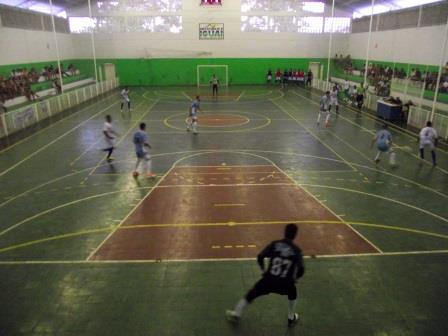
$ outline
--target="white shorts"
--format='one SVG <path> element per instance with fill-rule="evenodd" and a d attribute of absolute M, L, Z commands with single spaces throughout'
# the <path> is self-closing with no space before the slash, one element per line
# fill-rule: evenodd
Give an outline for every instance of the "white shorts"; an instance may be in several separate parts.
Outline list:
<path fill-rule="evenodd" d="M 268 75 L 267 78 L 269 81 L 272 80 L 272 76 Z"/>
<path fill-rule="evenodd" d="M 420 140 L 420 149 L 422 149 L 429 146 L 430 150 L 434 150 L 435 147 L 433 142 L 429 140 Z"/>
<path fill-rule="evenodd" d="M 336 99 L 332 98 L 330 101 L 330 105 L 332 106 L 336 106 L 340 105 L 338 103 L 338 99 Z"/>
<path fill-rule="evenodd" d="M 280 81 L 281 79 L 281 77 L 277 76 L 276 79 L 276 81 Z"/>
<path fill-rule="evenodd" d="M 105 143 L 107 147 L 105 148 L 110 148 L 115 146 L 115 139 L 111 139 L 106 137 L 105 139 Z"/>

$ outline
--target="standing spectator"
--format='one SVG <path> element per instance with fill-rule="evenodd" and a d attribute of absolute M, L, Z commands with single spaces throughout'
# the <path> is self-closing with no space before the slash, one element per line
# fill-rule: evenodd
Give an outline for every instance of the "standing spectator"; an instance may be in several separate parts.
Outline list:
<path fill-rule="evenodd" d="M 310 86 L 311 88 L 313 79 L 313 74 L 311 70 L 309 70 L 307 74 L 306 86 Z"/>
<path fill-rule="evenodd" d="M 282 74 L 280 69 L 277 69 L 276 74 L 275 82 L 278 84 L 282 83 L 281 82 L 281 80 Z"/>
<path fill-rule="evenodd" d="M 272 72 L 270 68 L 267 73 L 267 83 L 270 84 L 272 83 Z"/>

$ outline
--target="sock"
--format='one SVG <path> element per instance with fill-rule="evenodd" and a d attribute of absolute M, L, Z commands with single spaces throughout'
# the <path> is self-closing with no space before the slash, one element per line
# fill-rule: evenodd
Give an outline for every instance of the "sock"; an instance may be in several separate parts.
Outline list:
<path fill-rule="evenodd" d="M 436 154 L 434 150 L 432 150 L 431 153 L 432 157 L 433 165 L 436 165 Z"/>
<path fill-rule="evenodd" d="M 147 166 L 146 164 L 147 168 L 147 172 L 149 173 L 152 173 L 152 160 L 150 159 L 151 160 L 147 160 Z"/>
<path fill-rule="evenodd" d="M 321 112 L 320 113 L 319 111 L 318 116 L 317 122 L 319 125 L 321 117 Z"/>
<path fill-rule="evenodd" d="M 297 304 L 297 299 L 295 300 L 289 300 L 288 303 L 288 319 L 292 319 L 291 320 L 294 318 L 295 310 L 296 302 Z"/>
<path fill-rule="evenodd" d="M 120 109 L 122 110 L 124 105 L 122 102 L 121 105 Z"/>
<path fill-rule="evenodd" d="M 194 134 L 195 133 L 197 132 L 197 127 L 196 129 L 197 122 L 193 122 L 193 126 L 192 126 Z"/>
<path fill-rule="evenodd" d="M 141 158 L 138 158 L 136 163 L 135 170 L 137 173 L 138 171 L 138 167 L 139 167 L 142 160 Z"/>
<path fill-rule="evenodd" d="M 381 153 L 382 152 L 378 151 L 376 156 L 374 160 L 375 160 L 375 161 L 379 159 Z"/>
<path fill-rule="evenodd" d="M 113 147 L 112 147 L 108 149 L 108 152 L 107 159 L 109 159 L 114 149 Z"/>
<path fill-rule="evenodd" d="M 329 122 L 330 117 L 330 113 L 327 113 L 326 120 L 325 118 L 325 123 L 328 124 Z"/>
<path fill-rule="evenodd" d="M 244 298 L 242 299 L 240 299 L 236 305 L 234 310 L 237 316 L 241 317 L 244 309 L 247 305 L 248 303 L 246 299 Z"/>
<path fill-rule="evenodd" d="M 420 158 L 423 159 L 424 159 L 424 148 L 420 148 Z"/>
<path fill-rule="evenodd" d="M 130 111 L 131 107 L 131 104 L 129 100 L 128 104 L 128 108 Z"/>

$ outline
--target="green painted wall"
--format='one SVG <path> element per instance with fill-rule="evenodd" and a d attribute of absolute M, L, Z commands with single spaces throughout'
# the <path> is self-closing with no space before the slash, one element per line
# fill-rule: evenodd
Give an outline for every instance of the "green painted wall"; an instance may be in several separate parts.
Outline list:
<path fill-rule="evenodd" d="M 116 67 L 116 72 L 122 85 L 162 86 L 171 85 L 196 85 L 197 81 L 197 65 L 228 65 L 229 77 L 229 85 L 242 84 L 264 84 L 266 81 L 266 73 L 269 68 L 274 71 L 278 68 L 283 69 L 288 68 L 307 70 L 309 62 L 326 62 L 323 59 L 281 58 L 214 58 L 212 59 L 103 59 L 97 60 L 98 65 L 105 63 L 114 63 Z"/>

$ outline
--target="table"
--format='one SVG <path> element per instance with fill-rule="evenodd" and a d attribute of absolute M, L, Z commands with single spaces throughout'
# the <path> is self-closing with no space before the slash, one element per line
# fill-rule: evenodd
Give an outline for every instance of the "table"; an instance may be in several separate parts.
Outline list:
<path fill-rule="evenodd" d="M 396 120 L 401 119 L 402 113 L 402 106 L 400 105 L 390 103 L 380 100 L 378 100 L 377 105 L 377 116 L 386 120 Z"/>

